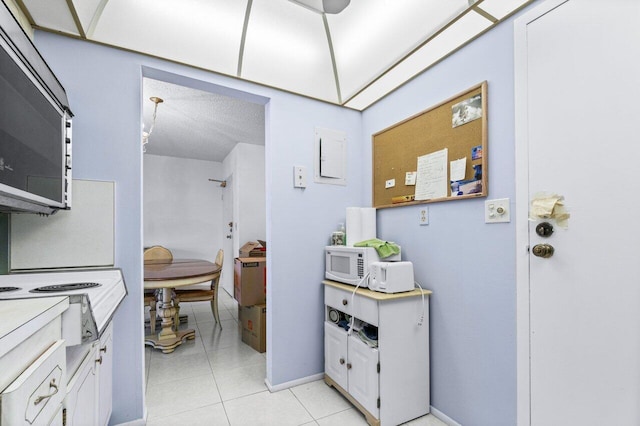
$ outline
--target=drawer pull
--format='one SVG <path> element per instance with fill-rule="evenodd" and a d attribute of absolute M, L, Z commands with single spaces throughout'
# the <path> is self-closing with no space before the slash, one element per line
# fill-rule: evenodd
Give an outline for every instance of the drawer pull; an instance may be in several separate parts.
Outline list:
<path fill-rule="evenodd" d="M 34 400 L 34 405 L 37 405 L 44 400 L 50 398 L 56 394 L 58 393 L 58 387 L 55 382 L 55 377 L 54 380 L 53 378 L 49 384 L 49 388 L 53 388 L 53 390 L 50 394 L 42 396 L 40 396 Z"/>
<path fill-rule="evenodd" d="M 346 306 L 348 303 L 347 299 L 343 299 L 342 302 L 342 304 Z"/>
<path fill-rule="evenodd" d="M 339 361 L 339 362 L 342 366 L 345 362 L 344 358 L 340 358 Z"/>

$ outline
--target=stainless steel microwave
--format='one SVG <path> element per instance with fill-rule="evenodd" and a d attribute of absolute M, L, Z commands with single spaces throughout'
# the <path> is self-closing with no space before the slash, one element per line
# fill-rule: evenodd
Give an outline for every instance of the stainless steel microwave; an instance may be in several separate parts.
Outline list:
<path fill-rule="evenodd" d="M 28 212 L 50 214 L 60 209 L 68 209 L 71 205 L 71 177 L 72 116 L 64 89 L 30 40 L 23 31 L 3 2 L 0 12 L 0 212 Z"/>

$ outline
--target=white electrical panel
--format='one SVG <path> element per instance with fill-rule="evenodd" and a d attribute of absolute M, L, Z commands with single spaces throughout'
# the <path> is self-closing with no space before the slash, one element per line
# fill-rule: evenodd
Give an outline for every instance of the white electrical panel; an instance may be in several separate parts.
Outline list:
<path fill-rule="evenodd" d="M 330 129 L 316 128 L 315 133 L 314 174 L 314 181 L 318 183 L 324 183 L 342 185 L 346 185 L 346 145 L 347 141 L 345 132 Z"/>

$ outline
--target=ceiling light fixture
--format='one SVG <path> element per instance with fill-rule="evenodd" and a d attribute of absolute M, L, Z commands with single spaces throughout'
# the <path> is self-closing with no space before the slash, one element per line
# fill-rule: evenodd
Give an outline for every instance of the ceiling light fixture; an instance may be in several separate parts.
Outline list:
<path fill-rule="evenodd" d="M 152 118 L 152 122 L 148 132 L 143 131 L 142 136 L 143 153 L 146 152 L 146 145 L 148 142 L 155 125 L 158 105 L 165 101 L 161 98 L 155 96 L 148 98 L 155 104 Z"/>
<path fill-rule="evenodd" d="M 304 7 L 320 13 L 337 14 L 341 12 L 350 4 L 350 0 L 289 0 L 292 2 Z"/>

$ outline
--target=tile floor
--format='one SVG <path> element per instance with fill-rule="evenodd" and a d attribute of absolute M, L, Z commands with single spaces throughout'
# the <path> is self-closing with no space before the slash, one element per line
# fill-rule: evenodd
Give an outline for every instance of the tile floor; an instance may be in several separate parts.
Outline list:
<path fill-rule="evenodd" d="M 169 355 L 146 346 L 146 378 L 147 382 L 146 403 L 148 412 L 147 426 L 165 425 L 206 425 L 255 426 L 262 425 L 287 426 L 306 425 L 367 426 L 364 416 L 336 391 L 321 380 L 273 393 L 269 392 L 264 382 L 266 354 L 261 354 L 242 342 L 238 331 L 236 302 L 225 291 L 220 290 L 219 307 L 223 330 L 216 327 L 208 302 L 186 303 L 181 306 L 181 312 L 188 315 L 189 322 L 180 326 L 195 328 L 197 338 L 184 343 Z M 414 426 L 447 426 L 430 414 L 406 424 Z"/>

